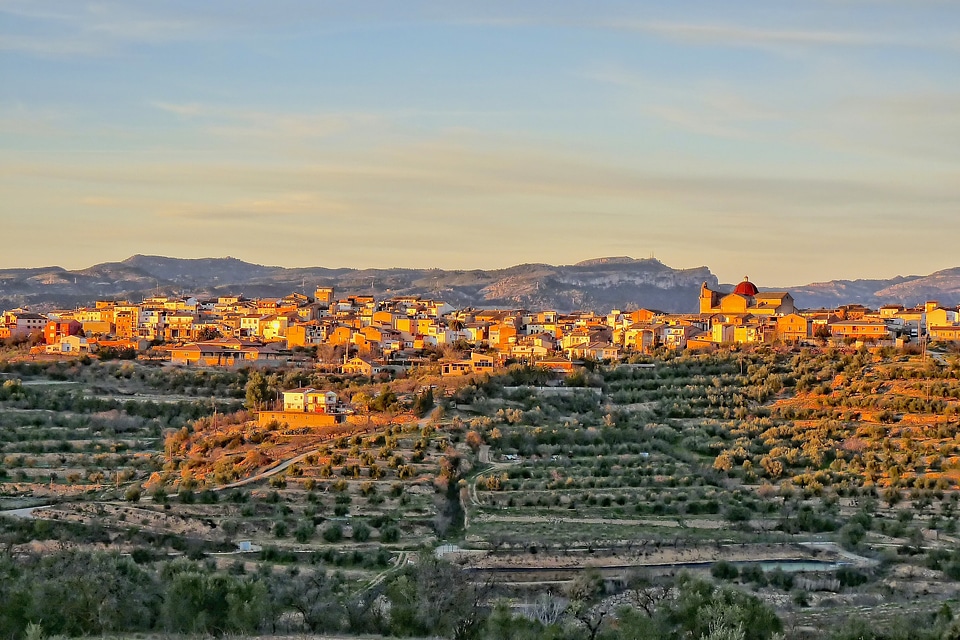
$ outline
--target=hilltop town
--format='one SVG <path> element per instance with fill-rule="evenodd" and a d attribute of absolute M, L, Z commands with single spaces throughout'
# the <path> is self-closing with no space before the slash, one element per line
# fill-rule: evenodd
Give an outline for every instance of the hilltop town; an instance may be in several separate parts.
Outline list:
<path fill-rule="evenodd" d="M 932 300 L 916 307 L 800 309 L 790 291 L 761 291 L 747 278 L 730 290 L 705 282 L 695 298 L 698 313 L 676 314 L 652 309 L 589 311 L 461 308 L 427 296 L 345 296 L 326 286 L 280 298 L 153 296 L 139 302 L 99 300 L 89 308 L 4 312 L 0 376 L 0 541 L 21 558 L 0 571 L 17 596 L 0 598 L 0 618 L 30 613 L 8 625 L 21 633 L 29 622 L 78 633 L 155 630 L 426 635 L 437 629 L 435 620 L 404 627 L 409 584 L 437 585 L 437 570 L 458 587 L 427 587 L 417 601 L 448 593 L 459 603 L 443 635 L 465 620 L 492 627 L 502 623 L 564 638 L 615 637 L 627 622 L 678 629 L 677 608 L 691 592 L 738 602 L 736 625 L 757 626 L 756 638 L 810 638 L 866 610 L 877 625 L 923 623 L 940 630 L 952 619 L 960 577 L 960 438 L 960 360 L 955 349 L 959 313 Z M 139 596 L 157 604 L 139 619 L 98 617 L 78 627 L 41 595 L 91 563 L 100 563 L 86 591 L 139 569 L 153 591 L 116 600 L 118 612 Z M 243 609 L 215 618 L 182 604 L 182 577 L 200 581 L 208 600 L 250 589 Z M 690 617 L 685 637 L 705 637 L 705 621 Z M 48 562 L 52 571 L 39 577 L 16 567 Z M 385 613 L 363 616 L 372 601 Z"/>
<path fill-rule="evenodd" d="M 318 287 L 313 298 L 296 292 L 282 298 L 248 299 L 238 295 L 213 298 L 153 296 L 139 302 L 100 300 L 91 307 L 35 313 L 23 308 L 4 311 L 0 328 L 0 339 L 30 343 L 32 356 L 138 356 L 185 366 L 238 367 L 316 366 L 329 371 L 361 375 L 396 374 L 427 362 L 441 362 L 443 376 L 492 371 L 511 363 L 524 363 L 565 373 L 582 359 L 613 362 L 635 354 L 650 354 L 659 349 L 701 350 L 734 344 L 800 344 L 813 341 L 897 346 L 925 339 L 941 342 L 960 342 L 957 308 L 944 308 L 934 300 L 913 308 L 890 304 L 873 310 L 854 303 L 831 309 L 797 309 L 790 292 L 761 292 L 746 278 L 730 292 L 715 291 L 704 282 L 699 295 L 699 313 L 679 314 L 644 308 L 627 312 L 615 308 L 606 314 L 589 311 L 563 313 L 553 310 L 456 308 L 441 300 L 412 295 L 379 299 L 365 294 L 338 298 L 333 287 Z"/>

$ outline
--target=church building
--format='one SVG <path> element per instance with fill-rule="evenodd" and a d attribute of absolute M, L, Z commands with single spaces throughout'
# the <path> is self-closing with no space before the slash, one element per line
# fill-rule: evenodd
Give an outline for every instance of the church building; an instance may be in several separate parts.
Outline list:
<path fill-rule="evenodd" d="M 705 281 L 702 285 L 699 300 L 700 314 L 706 315 L 725 314 L 749 314 L 760 317 L 768 317 L 788 315 L 795 312 L 793 297 L 788 292 L 760 292 L 754 284 L 745 277 L 743 281 L 739 283 L 732 293 L 724 294 L 710 289 Z"/>

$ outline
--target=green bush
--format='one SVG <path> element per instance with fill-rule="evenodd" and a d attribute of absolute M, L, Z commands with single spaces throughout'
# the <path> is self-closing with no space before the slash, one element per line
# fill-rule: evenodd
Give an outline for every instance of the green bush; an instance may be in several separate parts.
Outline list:
<path fill-rule="evenodd" d="M 735 565 L 726 561 L 721 560 L 713 564 L 710 570 L 712 576 L 720 580 L 735 580 L 739 575 L 739 571 Z"/>
<path fill-rule="evenodd" d="M 381 529 L 380 536 L 381 541 L 385 543 L 395 543 L 399 541 L 401 534 L 400 529 L 394 525 L 390 524 L 385 526 Z"/>
<path fill-rule="evenodd" d="M 360 542 L 365 542 L 370 539 L 371 532 L 371 528 L 362 521 L 358 521 L 353 524 L 352 530 L 353 530 L 352 536 L 355 541 Z"/>
<path fill-rule="evenodd" d="M 333 523 L 323 530 L 322 536 L 325 541 L 329 543 L 335 543 L 341 541 L 343 537 L 343 527 L 338 523 Z"/>
<path fill-rule="evenodd" d="M 315 526 L 312 520 L 301 520 L 298 525 L 294 533 L 295 540 L 300 543 L 306 543 L 312 540 L 315 534 Z"/>

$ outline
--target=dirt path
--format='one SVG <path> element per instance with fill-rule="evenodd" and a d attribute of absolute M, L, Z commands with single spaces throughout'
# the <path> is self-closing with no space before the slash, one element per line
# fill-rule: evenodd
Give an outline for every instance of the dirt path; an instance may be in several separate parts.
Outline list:
<path fill-rule="evenodd" d="M 617 525 L 632 526 L 651 526 L 675 528 L 708 529 L 715 530 L 727 528 L 729 524 L 720 519 L 703 518 L 643 519 L 621 519 L 578 517 L 562 517 L 482 514 L 474 517 L 477 522 L 505 522 L 528 523 Z M 751 523 L 755 526 L 763 524 L 757 520 Z"/>
<path fill-rule="evenodd" d="M 874 568 L 881 564 L 879 560 L 869 558 L 847 551 L 834 542 L 799 542 L 798 544 L 808 548 L 825 550 L 829 552 L 851 561 L 858 566 L 862 566 Z"/>
<path fill-rule="evenodd" d="M 287 459 L 278 462 L 272 466 L 250 477 L 220 486 L 212 489 L 214 491 L 221 491 L 241 487 L 267 479 L 284 471 L 293 465 L 304 461 L 309 456 L 318 454 L 323 446 L 314 446 L 309 450 Z M 379 428 L 371 425 L 364 427 L 359 427 L 354 431 L 332 434 L 323 438 L 320 442 L 325 443 L 331 440 L 345 436 L 350 436 L 369 433 Z M 417 424 L 421 429 L 429 423 L 441 408 L 438 404 L 429 413 L 419 420 Z"/>
<path fill-rule="evenodd" d="M 432 408 L 426 415 L 417 422 L 419 428 L 421 429 L 426 426 L 434 417 L 439 411 L 441 407 L 438 405 Z"/>
<path fill-rule="evenodd" d="M 405 551 L 401 551 L 397 557 L 393 566 L 389 567 L 374 577 L 360 588 L 356 593 L 359 594 L 368 591 L 384 581 L 388 576 L 401 570 L 408 562 L 409 552 Z"/>
<path fill-rule="evenodd" d="M 247 478 L 213 488 L 212 491 L 221 491 L 239 487 L 258 482 L 267 479 L 284 471 L 294 464 L 304 461 L 308 456 L 319 454 L 323 446 L 314 446 L 309 450 L 287 459 L 277 462 L 272 466 L 254 475 Z M 351 436 L 363 433 L 363 435 L 377 429 L 372 425 L 368 427 L 360 427 L 356 430 L 350 432 L 331 434 L 323 438 L 320 442 L 325 443 L 331 440 L 345 436 Z"/>

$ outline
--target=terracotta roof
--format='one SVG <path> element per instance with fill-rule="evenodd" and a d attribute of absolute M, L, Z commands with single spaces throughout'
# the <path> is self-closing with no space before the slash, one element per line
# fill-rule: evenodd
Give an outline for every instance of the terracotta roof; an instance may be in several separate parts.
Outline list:
<path fill-rule="evenodd" d="M 733 293 L 740 295 L 752 297 L 757 295 L 758 291 L 757 287 L 746 278 L 734 289 Z"/>

